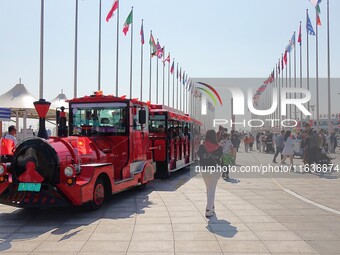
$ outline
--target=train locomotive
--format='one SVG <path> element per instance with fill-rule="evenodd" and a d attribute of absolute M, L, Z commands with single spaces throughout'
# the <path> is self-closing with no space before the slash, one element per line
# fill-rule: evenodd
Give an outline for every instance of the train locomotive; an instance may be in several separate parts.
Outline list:
<path fill-rule="evenodd" d="M 64 107 L 57 110 L 57 136 L 45 139 L 37 137 L 25 139 L 13 148 L 10 153 L 6 150 L 0 149 L 10 155 L 1 155 L 0 172 L 0 203 L 23 208 L 43 208 L 55 206 L 78 206 L 85 205 L 92 209 L 99 209 L 106 198 L 115 193 L 137 186 L 143 187 L 157 175 L 161 178 L 168 177 L 170 172 L 193 162 L 194 157 L 190 155 L 190 149 L 194 150 L 194 139 L 190 142 L 184 138 L 180 140 L 167 135 L 161 138 L 154 133 L 154 122 L 149 120 L 155 116 L 152 105 L 136 100 L 103 95 L 99 92 L 93 95 L 69 100 L 68 113 L 68 118 Z M 178 122 L 184 127 L 192 129 L 199 124 L 184 114 L 177 113 L 177 116 L 182 116 L 182 122 Z M 176 145 L 176 159 L 181 160 L 175 168 L 174 153 L 170 151 Z M 164 122 L 165 131 L 172 128 L 166 127 Z M 179 154 L 179 146 L 183 148 Z"/>

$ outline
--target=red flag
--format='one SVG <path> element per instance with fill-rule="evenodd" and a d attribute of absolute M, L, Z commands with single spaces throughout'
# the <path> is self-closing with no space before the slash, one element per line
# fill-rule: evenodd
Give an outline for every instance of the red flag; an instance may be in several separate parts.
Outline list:
<path fill-rule="evenodd" d="M 118 0 L 115 0 L 111 9 L 107 15 L 106 20 L 108 23 L 109 21 L 112 17 L 113 16 L 115 11 L 117 10 L 118 6 Z"/>
<path fill-rule="evenodd" d="M 173 74 L 174 70 L 174 61 L 173 61 L 170 71 L 171 74 Z"/>
<path fill-rule="evenodd" d="M 299 31 L 298 40 L 298 44 L 299 42 L 301 47 L 302 42 L 302 38 L 301 27 L 301 23 L 300 21 Z"/>
<path fill-rule="evenodd" d="M 286 66 L 287 64 L 287 49 L 284 54 L 284 59 L 283 57 L 284 63 Z"/>
<path fill-rule="evenodd" d="M 170 64 L 170 53 L 169 53 L 166 59 L 163 60 L 163 65 L 165 65 L 165 62 L 169 62 Z"/>

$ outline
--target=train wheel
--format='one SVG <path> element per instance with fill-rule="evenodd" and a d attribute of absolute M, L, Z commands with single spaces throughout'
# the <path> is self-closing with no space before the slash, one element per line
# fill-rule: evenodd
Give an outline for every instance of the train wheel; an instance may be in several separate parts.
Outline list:
<path fill-rule="evenodd" d="M 99 209 L 102 205 L 105 199 L 105 186 L 103 180 L 100 178 L 98 178 L 94 186 L 93 194 L 93 198 L 89 205 L 89 206 L 91 210 L 95 210 Z"/>

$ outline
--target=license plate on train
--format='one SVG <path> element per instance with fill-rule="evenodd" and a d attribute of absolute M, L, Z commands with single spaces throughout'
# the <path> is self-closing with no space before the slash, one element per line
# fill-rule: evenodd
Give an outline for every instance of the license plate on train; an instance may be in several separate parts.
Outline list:
<path fill-rule="evenodd" d="M 40 192 L 41 188 L 41 183 L 19 183 L 18 190 L 19 191 L 27 191 L 36 192 Z"/>

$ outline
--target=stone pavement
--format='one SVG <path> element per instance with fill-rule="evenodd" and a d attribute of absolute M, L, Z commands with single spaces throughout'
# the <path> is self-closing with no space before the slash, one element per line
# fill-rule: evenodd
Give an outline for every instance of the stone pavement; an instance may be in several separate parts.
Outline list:
<path fill-rule="evenodd" d="M 183 254 L 234 254 L 278 254 L 340 254 L 340 188 L 339 173 L 334 172 L 327 174 L 305 173 L 294 172 L 273 174 L 252 174 L 232 173 L 230 181 L 219 180 L 216 198 L 216 216 L 208 220 L 204 217 L 206 199 L 204 183 L 200 175 L 195 173 L 193 167 L 174 174 L 169 180 L 156 180 L 143 191 L 131 190 L 114 196 L 97 212 L 88 212 L 75 208 L 54 209 L 38 211 L 17 209 L 0 205 L 0 254 L 61 254 L 65 255 L 72 254 L 153 254 L 158 255 Z M 240 152 L 238 156 L 238 169 L 245 165 L 258 165 L 271 163 L 272 155 L 255 152 L 248 153 Z M 334 163 L 340 163 L 338 158 Z M 302 160 L 296 160 L 298 165 Z"/>

